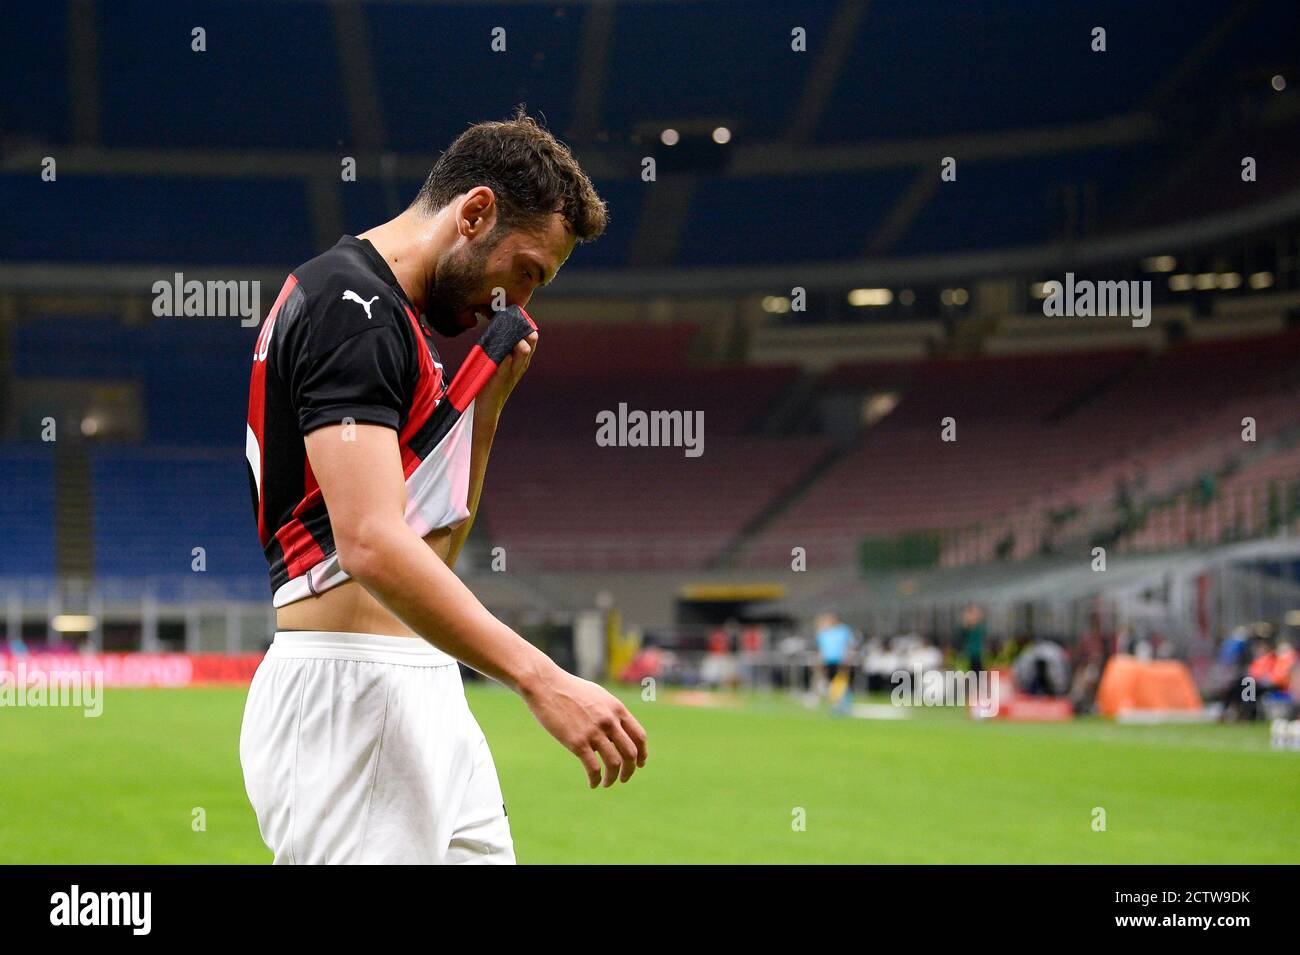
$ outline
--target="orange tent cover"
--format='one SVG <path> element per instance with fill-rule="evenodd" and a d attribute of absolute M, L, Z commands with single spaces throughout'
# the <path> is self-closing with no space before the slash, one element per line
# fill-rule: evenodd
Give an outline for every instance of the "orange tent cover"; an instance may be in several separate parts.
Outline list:
<path fill-rule="evenodd" d="M 1112 717 L 1125 710 L 1201 710 L 1202 701 L 1188 669 L 1182 662 L 1171 660 L 1144 661 L 1128 655 L 1115 655 L 1107 663 L 1097 693 L 1097 709 L 1104 715 Z"/>

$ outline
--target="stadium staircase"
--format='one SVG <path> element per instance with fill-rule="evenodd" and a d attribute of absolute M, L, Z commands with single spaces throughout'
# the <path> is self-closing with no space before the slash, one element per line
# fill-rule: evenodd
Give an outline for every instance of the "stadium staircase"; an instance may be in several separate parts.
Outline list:
<path fill-rule="evenodd" d="M 92 528 L 93 511 L 89 459 L 85 446 L 78 443 L 60 445 L 55 457 L 55 527 L 57 567 L 60 577 L 86 579 L 92 576 L 94 563 Z"/>
<path fill-rule="evenodd" d="M 857 445 L 853 444 L 832 445 L 809 467 L 794 484 L 780 494 L 759 514 L 744 526 L 709 563 L 710 569 L 729 569 L 736 566 L 739 556 L 750 542 L 757 537 L 795 502 L 801 499 L 824 475 L 838 464 Z"/>
<path fill-rule="evenodd" d="M 737 558 L 751 539 L 757 535 L 792 502 L 796 500 L 848 451 L 847 445 L 835 445 L 830 447 L 814 461 L 794 483 L 771 500 L 768 505 L 743 526 L 707 564 L 710 569 L 721 570 L 736 566 Z M 802 370 L 794 381 L 784 390 L 770 411 L 754 429 L 755 433 L 777 437 L 812 432 L 816 427 L 823 372 Z"/>
<path fill-rule="evenodd" d="M 812 431 L 817 409 L 821 375 L 804 370 L 779 399 L 771 412 L 757 429 L 758 433 L 778 436 L 782 435 Z"/>
<path fill-rule="evenodd" d="M 1054 425 L 1065 420 L 1077 412 L 1095 402 L 1109 392 L 1122 386 L 1128 379 L 1140 376 L 1141 372 L 1156 360 L 1154 355 L 1143 352 L 1137 354 L 1134 361 L 1119 367 L 1112 373 L 1102 376 L 1079 392 L 1067 397 L 1065 401 L 1045 416 L 1043 421 L 1047 424 Z"/>

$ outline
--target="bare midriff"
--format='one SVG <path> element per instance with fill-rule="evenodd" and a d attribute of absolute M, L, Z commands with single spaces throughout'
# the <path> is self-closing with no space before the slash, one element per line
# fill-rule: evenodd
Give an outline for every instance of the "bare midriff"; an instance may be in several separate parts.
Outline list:
<path fill-rule="evenodd" d="M 277 630 L 312 630 L 418 637 L 414 632 L 355 580 L 349 580 L 318 595 L 300 600 L 277 610 Z M 445 563 L 450 550 L 453 527 L 435 529 L 423 539 Z"/>

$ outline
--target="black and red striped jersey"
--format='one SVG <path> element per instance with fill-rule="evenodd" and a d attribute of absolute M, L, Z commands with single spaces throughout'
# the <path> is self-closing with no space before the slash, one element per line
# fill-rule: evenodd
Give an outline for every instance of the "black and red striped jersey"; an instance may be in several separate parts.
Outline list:
<path fill-rule="evenodd" d="M 405 520 L 420 536 L 466 519 L 473 399 L 514 346 L 537 327 L 517 305 L 496 313 L 452 380 L 447 383 L 427 325 L 410 302 L 384 259 L 369 241 L 347 236 L 331 249 L 291 272 L 260 329 L 253 355 L 246 438 L 250 485 L 261 544 L 269 563 L 274 605 L 278 608 L 348 580 L 337 559 L 328 511 L 307 459 L 304 436 L 317 428 L 335 424 L 371 423 L 397 430 L 408 495 Z"/>

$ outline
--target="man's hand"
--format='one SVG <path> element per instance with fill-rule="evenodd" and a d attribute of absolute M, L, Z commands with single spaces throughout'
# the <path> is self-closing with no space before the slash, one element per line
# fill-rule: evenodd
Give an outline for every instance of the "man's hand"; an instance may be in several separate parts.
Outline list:
<path fill-rule="evenodd" d="M 552 664 L 533 681 L 520 681 L 519 691 L 538 722 L 556 739 L 579 758 L 587 772 L 590 788 L 600 786 L 604 761 L 604 786 L 610 787 L 616 778 L 626 783 L 647 758 L 647 736 L 644 729 L 621 702 L 598 685 L 572 675 Z M 474 472 L 478 478 L 471 490 L 471 512 L 477 511 L 478 496 L 492 431 L 507 399 L 526 371 L 537 349 L 538 335 L 535 331 L 517 344 L 476 398 L 475 448 L 482 439 L 482 459 Z"/>
<path fill-rule="evenodd" d="M 518 692 L 544 727 L 585 764 L 593 788 L 600 783 L 600 759 L 604 759 L 609 786 L 617 775 L 626 781 L 646 759 L 646 733 L 621 702 L 599 686 L 566 673 L 546 655 L 494 617 L 403 520 L 406 493 L 396 432 L 378 425 L 357 424 L 354 434 L 340 424 L 318 429 L 305 436 L 308 456 L 328 507 L 340 564 L 347 572 L 417 634 L 468 665 Z"/>
<path fill-rule="evenodd" d="M 604 787 L 610 787 L 616 778 L 627 783 L 637 768 L 644 767 L 647 757 L 647 735 L 641 725 L 618 699 L 596 684 L 567 673 L 557 666 L 545 672 L 537 684 L 521 688 L 521 694 L 536 719 L 558 741 L 578 757 L 586 769 L 590 788 L 597 788 L 601 782 L 601 759 L 604 763 Z"/>
<path fill-rule="evenodd" d="M 499 415 L 507 399 L 526 371 L 536 351 L 539 334 L 535 331 L 516 344 L 511 354 L 505 358 L 476 398 L 475 407 L 477 414 L 488 414 L 494 419 Z"/>
<path fill-rule="evenodd" d="M 467 504 L 470 514 L 467 520 L 458 525 L 452 535 L 447 558 L 447 565 L 454 568 L 476 518 L 487 464 L 502 409 L 507 398 L 527 369 L 536 350 L 538 335 L 536 330 L 516 344 L 511 354 L 507 355 L 475 398 L 470 463 L 470 479 L 467 497 Z"/>

